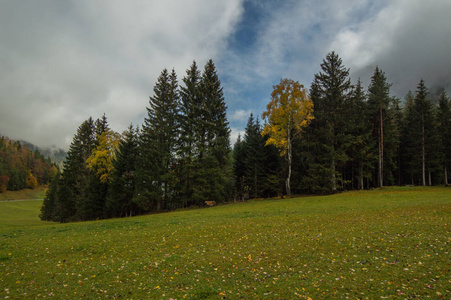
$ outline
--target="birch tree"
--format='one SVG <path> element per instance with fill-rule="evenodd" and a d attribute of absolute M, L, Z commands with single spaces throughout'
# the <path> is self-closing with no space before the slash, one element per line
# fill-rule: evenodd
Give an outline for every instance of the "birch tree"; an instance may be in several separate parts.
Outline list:
<path fill-rule="evenodd" d="M 281 156 L 285 156 L 288 166 L 287 176 L 285 182 L 287 195 L 291 197 L 291 188 L 290 184 L 292 169 L 291 171 L 292 161 L 292 144 L 294 139 L 298 137 L 302 133 L 302 129 L 307 126 L 313 118 L 313 103 L 310 99 L 305 88 L 299 82 L 288 79 L 281 79 L 280 83 L 274 87 L 271 97 L 271 102 L 267 105 L 267 109 L 263 114 L 263 118 L 266 122 L 262 135 L 269 135 L 266 145 L 275 145 L 279 150 Z"/>

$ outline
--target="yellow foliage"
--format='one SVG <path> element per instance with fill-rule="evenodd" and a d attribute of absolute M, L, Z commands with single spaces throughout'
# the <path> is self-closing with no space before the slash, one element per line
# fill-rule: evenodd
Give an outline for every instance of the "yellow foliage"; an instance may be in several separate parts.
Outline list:
<path fill-rule="evenodd" d="M 267 106 L 267 110 L 263 113 L 263 117 L 267 122 L 263 130 L 262 135 L 269 135 L 266 145 L 272 144 L 280 149 L 281 155 L 285 155 L 292 139 L 301 133 L 303 128 L 309 125 L 313 118 L 313 104 L 305 88 L 299 82 L 288 79 L 281 79 L 281 82 L 275 86 L 271 96 L 271 100 Z"/>
<path fill-rule="evenodd" d="M 99 143 L 98 145 L 86 162 L 88 167 L 91 171 L 94 171 L 99 178 L 102 183 L 105 183 L 110 180 L 110 175 L 113 170 L 113 161 L 115 154 L 117 148 L 120 140 L 120 134 L 108 129 L 99 136 Z"/>
<path fill-rule="evenodd" d="M 57 174 L 58 173 L 58 169 L 54 166 L 53 165 L 49 171 L 49 174 L 50 178 L 54 178 Z"/>
<path fill-rule="evenodd" d="M 30 189 L 35 189 L 38 185 L 37 179 L 35 177 L 31 172 L 32 171 L 28 171 L 28 174 L 26 178 L 26 187 Z"/>

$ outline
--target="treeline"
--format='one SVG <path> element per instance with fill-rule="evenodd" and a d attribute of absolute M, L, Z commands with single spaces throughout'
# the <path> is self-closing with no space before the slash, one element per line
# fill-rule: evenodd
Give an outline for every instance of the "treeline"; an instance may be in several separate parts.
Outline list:
<path fill-rule="evenodd" d="M 41 212 L 41 219 L 63 222 L 135 215 L 203 204 L 206 200 L 219 202 L 282 195 L 290 185 L 293 193 L 331 193 L 342 190 L 365 189 L 390 185 L 425 185 L 448 184 L 448 172 L 451 162 L 451 116 L 448 95 L 443 91 L 438 99 L 430 99 L 424 80 L 420 81 L 415 92 L 409 92 L 403 101 L 390 94 L 390 84 L 382 70 L 376 68 L 366 91 L 359 79 L 354 86 L 349 77 L 349 69 L 344 67 L 338 55 L 331 51 L 322 62 L 320 73 L 316 73 L 307 96 L 313 104 L 313 119 L 290 144 L 290 159 L 280 155 L 281 151 L 269 143 L 258 117 L 250 115 L 243 138 L 239 136 L 231 152 L 230 143 L 230 131 L 222 88 L 213 62 L 209 60 L 201 74 L 195 62 L 187 71 L 180 86 L 174 71 L 163 70 L 154 87 L 154 94 L 150 99 L 144 124 L 141 128 L 130 127 L 122 136 L 110 130 L 105 116 L 95 121 L 91 118 L 81 124 L 70 147 L 62 173 L 56 176 L 47 193 Z M 285 183 L 286 178 L 291 178 L 291 185 Z"/>
<path fill-rule="evenodd" d="M 451 166 L 451 127 L 450 100 L 443 90 L 437 99 L 431 99 L 424 81 L 420 81 L 415 92 L 409 92 L 403 101 L 390 95 L 390 85 L 383 71 L 376 67 L 369 86 L 366 91 L 360 81 L 352 85 L 349 76 L 349 70 L 343 66 L 342 61 L 336 53 L 330 52 L 321 65 L 321 72 L 316 74 L 310 88 L 310 97 L 314 105 L 314 119 L 303 131 L 300 138 L 293 142 L 293 168 L 292 185 L 294 193 L 330 193 L 342 190 L 363 189 L 393 185 L 427 185 L 448 184 L 448 173 Z M 267 195 L 268 182 L 275 183 L 282 180 L 287 172 L 287 163 L 284 159 L 271 161 L 272 165 L 268 165 L 267 147 L 264 146 L 266 138 L 259 134 L 262 130 L 261 124 L 251 115 L 243 139 L 239 139 L 234 146 L 236 189 L 238 193 L 256 197 L 263 197 Z M 283 181 L 274 191 L 284 194 Z"/>
<path fill-rule="evenodd" d="M 142 128 L 138 129 L 132 126 L 121 136 L 111 130 L 105 116 L 94 121 L 91 117 L 80 125 L 70 147 L 62 173 L 57 175 L 48 190 L 41 211 L 41 219 L 63 222 L 127 216 L 151 212 L 155 212 L 202 204 L 206 201 L 222 202 L 231 198 L 233 191 L 233 174 L 231 157 L 229 124 L 226 118 L 226 107 L 220 81 L 217 75 L 214 63 L 210 59 L 201 74 L 195 61 L 182 79 L 183 85 L 179 86 L 176 73 L 164 69 L 156 82 Z"/>
<path fill-rule="evenodd" d="M 4 136 L 0 136 L 0 193 L 8 190 L 15 191 L 28 188 L 33 189 L 39 186 L 48 184 L 57 173 L 57 169 L 50 159 L 51 158 L 45 158 L 38 150 L 32 151 L 27 146 L 23 145 L 18 141 L 14 141 Z"/>

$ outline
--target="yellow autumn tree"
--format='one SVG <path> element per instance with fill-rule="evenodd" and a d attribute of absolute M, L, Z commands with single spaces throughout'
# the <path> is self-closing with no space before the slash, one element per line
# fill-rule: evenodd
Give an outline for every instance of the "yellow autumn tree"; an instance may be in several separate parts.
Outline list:
<path fill-rule="evenodd" d="M 290 187 L 292 160 L 292 146 L 293 140 L 301 134 L 304 127 L 308 126 L 313 118 L 313 103 L 303 85 L 296 81 L 289 79 L 281 79 L 280 83 L 274 87 L 271 97 L 271 102 L 267 105 L 267 109 L 263 114 L 263 119 L 267 122 L 261 134 L 269 137 L 265 145 L 272 144 L 278 148 L 281 156 L 285 156 L 288 164 L 288 174 L 285 182 L 287 195 L 291 197 L 291 185 Z"/>
<path fill-rule="evenodd" d="M 36 177 L 32 174 L 31 170 L 29 170 L 26 179 L 26 187 L 29 189 L 33 189 L 37 188 L 38 184 Z"/>
<path fill-rule="evenodd" d="M 113 169 L 113 161 L 120 139 L 120 134 L 117 133 L 109 129 L 107 129 L 99 136 L 98 141 L 98 145 L 87 160 L 86 162 L 89 169 L 96 173 L 102 183 L 106 183 L 110 180 Z"/>

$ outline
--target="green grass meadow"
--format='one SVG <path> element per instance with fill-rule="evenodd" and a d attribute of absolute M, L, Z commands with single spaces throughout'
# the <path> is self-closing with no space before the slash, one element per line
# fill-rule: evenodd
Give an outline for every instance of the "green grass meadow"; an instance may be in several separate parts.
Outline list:
<path fill-rule="evenodd" d="M 51 298 L 62 299 L 92 299 L 109 298 L 132 299 L 374 299 L 451 299 L 451 293 L 451 188 L 435 187 L 398 187 L 362 192 L 347 192 L 329 196 L 318 196 L 254 201 L 129 218 L 80 223 L 61 224 L 38 221 L 40 201 L 0 202 L 0 298 L 19 299 Z"/>
<path fill-rule="evenodd" d="M 46 190 L 46 187 L 41 186 L 41 187 L 34 189 L 26 189 L 18 191 L 6 191 L 2 193 L 0 193 L 0 201 L 17 200 L 29 199 L 27 200 L 36 199 L 44 199 Z"/>

